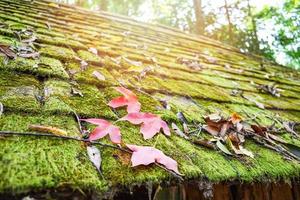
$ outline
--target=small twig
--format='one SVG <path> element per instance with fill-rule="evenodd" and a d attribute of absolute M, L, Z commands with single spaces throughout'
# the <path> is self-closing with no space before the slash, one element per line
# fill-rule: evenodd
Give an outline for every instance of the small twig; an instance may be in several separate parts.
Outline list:
<path fill-rule="evenodd" d="M 182 176 L 174 172 L 173 171 L 168 169 L 161 165 L 157 163 L 155 163 L 155 165 L 167 171 L 173 175 L 175 177 L 182 181 L 185 180 L 181 177 Z"/>
<path fill-rule="evenodd" d="M 73 112 L 74 116 L 77 122 L 79 130 L 81 134 L 82 136 L 83 134 L 83 132 L 81 124 L 80 119 L 76 112 L 74 110 Z"/>
<path fill-rule="evenodd" d="M 259 122 L 255 119 L 257 118 L 259 113 L 258 114 L 254 116 L 250 116 L 244 109 L 241 110 L 245 113 L 244 114 L 248 115 L 246 116 L 250 118 L 248 119 L 251 120 L 255 122 L 258 126 L 260 126 Z"/>

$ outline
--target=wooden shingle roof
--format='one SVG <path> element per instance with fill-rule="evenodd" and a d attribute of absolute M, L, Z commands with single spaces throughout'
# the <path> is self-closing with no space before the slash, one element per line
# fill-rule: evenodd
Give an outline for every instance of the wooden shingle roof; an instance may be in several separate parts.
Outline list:
<path fill-rule="evenodd" d="M 119 95 L 112 87 L 123 85 L 137 94 L 142 105 L 142 111 L 158 114 L 170 124 L 178 121 L 176 112 L 183 112 L 189 122 L 203 122 L 203 115 L 219 111 L 226 115 L 236 112 L 246 119 L 247 115 L 256 116 L 261 125 L 271 125 L 275 119 L 286 121 L 300 121 L 300 72 L 277 65 L 255 55 L 247 55 L 234 48 L 208 38 L 188 34 L 166 27 L 138 22 L 124 17 L 102 12 L 94 12 L 62 4 L 57 4 L 47 1 L 0 0 L 0 44 L 18 47 L 22 46 L 22 41 L 36 37 L 32 42 L 33 50 L 41 54 L 36 58 L 25 58 L 21 56 L 7 60 L 4 56 L 0 56 L 0 101 L 3 105 L 3 112 L 0 118 L 0 130 L 27 132 L 29 124 L 39 124 L 58 127 L 67 131 L 70 136 L 80 136 L 74 115 L 74 111 L 82 118 L 98 117 L 113 121 L 124 115 L 124 110 L 112 110 L 106 103 L 111 99 Z M 0 192 L 24 192 L 31 190 L 66 187 L 87 191 L 94 190 L 103 193 L 116 186 L 152 182 L 156 183 L 173 179 L 173 175 L 155 166 L 132 168 L 118 150 L 102 148 L 102 168 L 105 180 L 101 178 L 88 159 L 84 146 L 76 141 L 70 141 L 16 136 L 0 138 Z M 291 178 L 299 175 L 300 167 L 298 163 L 284 160 L 280 154 L 260 146 L 251 141 L 247 141 L 245 146 L 255 154 L 255 158 L 244 161 L 226 157 L 219 152 L 197 146 L 173 134 L 170 138 L 161 134 L 148 141 L 143 140 L 138 127 L 125 122 L 119 122 L 122 132 L 122 140 L 126 143 L 154 146 L 179 162 L 179 169 L 186 179 L 207 179 L 214 182 L 232 180 L 252 181 L 268 179 Z M 280 91 L 280 98 L 257 87 L 275 84 Z M 300 142 L 287 133 L 280 136 L 293 144 L 300 146 Z M 104 75 L 105 80 L 99 80 L 93 74 L 94 70 Z M 162 103 L 167 102 L 171 109 L 165 109 Z M 97 56 L 90 51 L 97 49 Z M 111 143 L 104 138 L 102 142 Z"/>

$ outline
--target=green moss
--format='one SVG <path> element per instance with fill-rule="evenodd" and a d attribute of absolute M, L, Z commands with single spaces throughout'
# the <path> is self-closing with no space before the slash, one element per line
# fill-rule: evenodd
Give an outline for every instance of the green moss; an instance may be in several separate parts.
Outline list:
<path fill-rule="evenodd" d="M 35 95 L 37 93 L 37 89 L 35 87 L 29 86 L 19 86 L 21 87 L 17 87 L 11 88 L 7 87 L 5 92 L 1 91 L 3 92 L 0 98 L 1 103 L 4 105 L 5 110 L 20 110 L 28 112 L 30 111 L 33 112 L 38 112 L 40 108 L 40 103 L 36 100 Z"/>
<path fill-rule="evenodd" d="M 0 43 L 6 45 L 12 45 L 20 43 L 14 38 L 13 38 L 6 36 L 0 35 Z M 8 35 L 6 34 L 4 33 L 4 35 Z"/>
<path fill-rule="evenodd" d="M 68 78 L 68 75 L 64 69 L 60 61 L 52 58 L 44 57 L 43 56 L 38 59 L 37 60 L 25 58 L 18 57 L 14 60 L 9 60 L 6 65 L 5 63 L 4 65 L 4 57 L 0 57 L 0 69 L 2 69 L 12 71 L 27 72 L 25 73 L 36 74 L 42 77 L 55 77 Z"/>
<path fill-rule="evenodd" d="M 34 77 L 30 76 L 21 76 L 17 74 L 7 72 L 3 71 L 5 72 L 0 72 L 0 101 L 4 107 L 4 111 L 8 111 L 19 110 L 29 112 L 36 112 L 40 109 L 40 105 L 35 96 L 38 92 L 38 86 L 39 86 L 38 82 Z"/>
<path fill-rule="evenodd" d="M 8 15 L 6 14 L 0 13 L 0 18 L 6 20 L 16 21 L 20 21 L 20 19 L 19 18 L 12 15 Z"/>
<path fill-rule="evenodd" d="M 38 40 L 44 43 L 57 46 L 62 46 L 76 48 L 85 48 L 85 46 L 81 43 L 77 41 L 71 39 L 67 39 L 63 37 L 54 37 L 46 36 L 41 34 L 37 34 Z"/>
<path fill-rule="evenodd" d="M 98 87 L 87 85 L 81 84 L 79 88 L 83 95 L 83 97 L 78 96 L 71 96 L 70 98 L 64 99 L 63 99 L 65 103 L 66 103 L 74 110 L 80 115 L 84 117 L 101 117 L 115 119 L 116 117 L 112 110 L 107 106 L 107 102 L 102 91 L 97 88 Z"/>
<path fill-rule="evenodd" d="M 98 173 L 89 161 L 86 155 L 85 150 L 78 142 L 43 138 L 29 137 L 8 137 L 0 140 L 0 147 L 2 151 L 0 162 L 2 166 L 0 170 L 1 181 L 0 182 L 0 192 L 23 192 L 29 188 L 40 189 L 48 189 L 62 187 L 80 188 L 84 190 L 102 190 L 107 189 L 107 183 L 100 179 Z M 67 130 L 70 135 L 77 135 L 79 134 L 73 117 L 44 116 L 38 115 L 34 116 L 28 115 L 19 115 L 13 114 L 0 117 L 0 130 L 26 131 L 29 124 L 41 124 L 55 126 Z"/>
<path fill-rule="evenodd" d="M 96 55 L 88 51 L 82 50 L 78 50 L 80 51 L 77 51 L 78 56 L 82 59 L 88 62 L 99 62 L 101 61 L 100 57 L 99 57 Z"/>
<path fill-rule="evenodd" d="M 76 55 L 74 51 L 72 49 L 63 47 L 53 46 L 48 45 L 46 46 L 41 48 L 39 52 L 43 55 L 53 57 L 62 60 L 67 60 L 74 59 L 74 58 Z"/>
<path fill-rule="evenodd" d="M 45 57 L 41 56 L 38 62 L 38 74 L 43 76 L 54 77 L 59 77 L 65 79 L 69 78 L 69 76 L 65 70 L 62 64 L 59 60 L 53 58 Z"/>
<path fill-rule="evenodd" d="M 65 35 L 61 33 L 53 31 L 54 30 L 50 30 L 45 28 L 37 28 L 36 30 L 36 34 L 37 33 L 41 35 L 47 35 L 55 37 L 64 37 Z"/>

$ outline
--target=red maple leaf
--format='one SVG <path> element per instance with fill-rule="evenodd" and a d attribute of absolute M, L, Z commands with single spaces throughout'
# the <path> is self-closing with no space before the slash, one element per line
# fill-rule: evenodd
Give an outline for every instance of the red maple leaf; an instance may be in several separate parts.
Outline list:
<path fill-rule="evenodd" d="M 132 165 L 134 167 L 140 165 L 148 165 L 152 163 L 159 163 L 163 165 L 168 169 L 180 174 L 178 170 L 178 165 L 176 161 L 171 158 L 167 156 L 161 151 L 153 147 L 145 146 L 140 146 L 127 144 L 126 146 L 133 152 L 131 159 Z"/>
<path fill-rule="evenodd" d="M 85 121 L 93 124 L 98 125 L 91 133 L 89 137 L 90 142 L 91 141 L 99 139 L 105 137 L 108 133 L 110 138 L 110 139 L 113 143 L 117 143 L 117 144 L 121 143 L 121 135 L 120 131 L 118 127 L 113 125 L 109 122 L 105 120 L 101 119 L 92 118 L 88 119 L 82 119 L 80 120 Z"/>
<path fill-rule="evenodd" d="M 109 106 L 113 108 L 119 108 L 117 107 L 127 106 L 127 111 L 128 113 L 139 112 L 141 107 L 141 105 L 138 101 L 137 96 L 131 91 L 123 87 L 116 87 L 115 89 L 122 94 L 123 94 L 123 96 L 115 98 L 108 103 Z"/>
<path fill-rule="evenodd" d="M 138 113 L 130 113 L 128 114 L 119 120 L 126 120 L 134 124 L 139 124 L 143 123 L 141 127 L 140 131 L 143 135 L 144 139 L 149 139 L 151 138 L 162 129 L 163 129 L 164 134 L 170 136 L 170 130 L 166 122 L 161 119 L 160 117 L 150 113 L 142 113 L 136 112 Z"/>

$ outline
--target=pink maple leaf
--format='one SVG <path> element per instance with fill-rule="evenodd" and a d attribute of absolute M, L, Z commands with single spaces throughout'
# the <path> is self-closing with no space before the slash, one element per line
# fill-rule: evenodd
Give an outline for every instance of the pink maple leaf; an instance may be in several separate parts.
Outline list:
<path fill-rule="evenodd" d="M 125 145 L 133 152 L 131 159 L 132 165 L 134 167 L 140 165 L 148 165 L 152 163 L 159 163 L 163 165 L 168 169 L 180 174 L 178 170 L 178 165 L 176 161 L 171 158 L 167 156 L 161 151 L 153 147 L 145 146 L 140 146 L 128 144 Z"/>
<path fill-rule="evenodd" d="M 151 113 L 141 113 L 138 112 L 134 113 L 130 113 L 125 116 L 119 120 L 126 120 L 134 124 L 139 124 L 143 123 L 141 127 L 140 131 L 143 135 L 144 139 L 149 139 L 153 137 L 157 133 L 161 130 L 162 127 L 164 134 L 170 136 L 170 130 L 166 122 L 161 119 L 160 117 L 155 115 Z"/>
<path fill-rule="evenodd" d="M 113 125 L 109 122 L 105 120 L 101 119 L 92 118 L 88 119 L 82 119 L 80 120 L 85 121 L 93 124 L 98 125 L 91 133 L 89 137 L 90 142 L 91 141 L 99 139 L 105 137 L 108 133 L 110 138 L 110 139 L 113 143 L 117 143 L 117 144 L 121 143 L 121 135 L 120 131 L 118 127 Z"/>
<path fill-rule="evenodd" d="M 122 94 L 123 94 L 123 96 L 112 99 L 108 104 L 110 107 L 115 108 L 121 107 L 123 106 L 127 106 L 127 111 L 128 113 L 139 112 L 141 107 L 141 105 L 138 101 L 137 96 L 131 91 L 123 87 L 116 87 L 115 89 Z"/>

